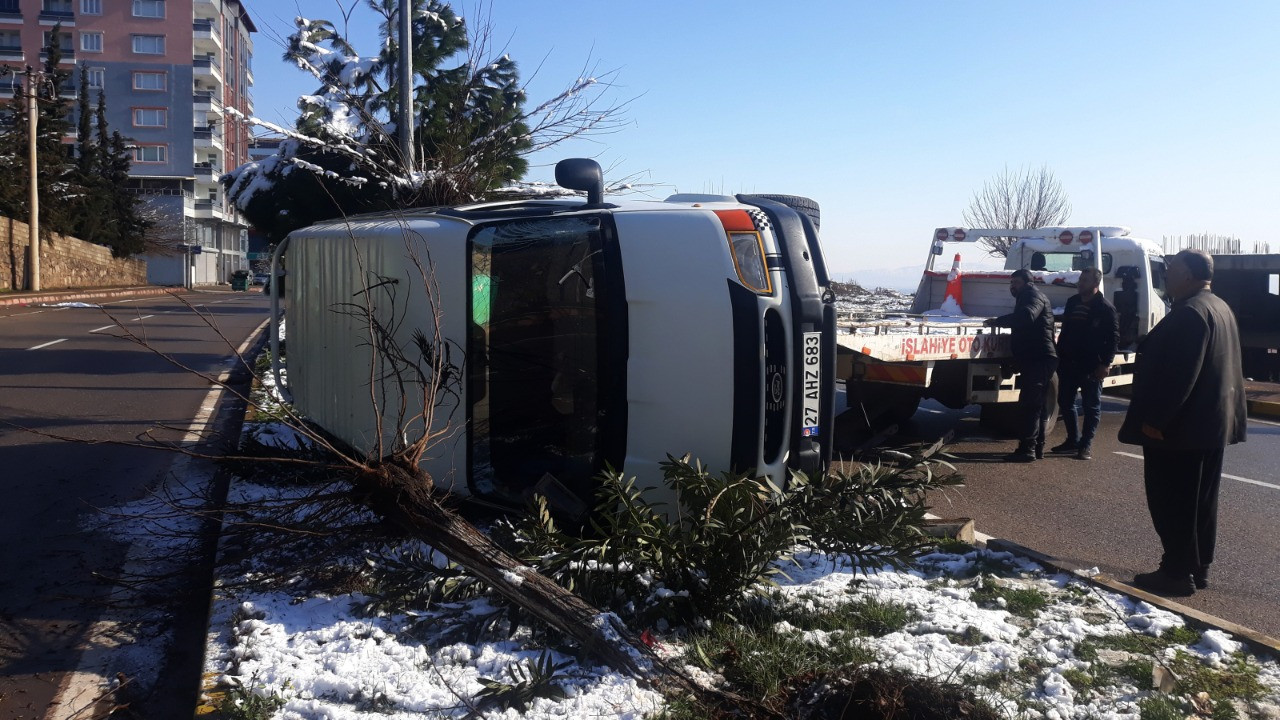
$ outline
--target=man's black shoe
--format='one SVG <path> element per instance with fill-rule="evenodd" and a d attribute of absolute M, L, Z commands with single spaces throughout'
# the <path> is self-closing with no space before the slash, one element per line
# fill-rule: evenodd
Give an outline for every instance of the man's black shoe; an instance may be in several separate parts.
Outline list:
<path fill-rule="evenodd" d="M 1087 445 L 1081 445 L 1076 453 L 1076 458 L 1082 460 L 1091 460 L 1093 457 L 1091 451 L 1091 447 Z"/>
<path fill-rule="evenodd" d="M 1158 569 L 1152 572 L 1135 575 L 1133 581 L 1134 586 L 1152 593 L 1160 595 L 1181 597 L 1193 595 L 1195 590 L 1192 578 L 1190 573 L 1171 573 Z"/>
<path fill-rule="evenodd" d="M 1020 448 L 1008 454 L 1003 457 L 1003 462 L 1011 462 L 1022 463 L 1033 462 L 1037 459 L 1034 450 L 1029 448 Z"/>
<path fill-rule="evenodd" d="M 1209 566 L 1201 566 L 1192 573 L 1193 582 L 1196 589 L 1206 589 L 1208 585 L 1208 578 Z"/>
<path fill-rule="evenodd" d="M 1044 443 L 1039 443 L 1035 445 L 1034 453 L 1035 459 L 1039 460 L 1044 458 Z"/>
<path fill-rule="evenodd" d="M 1076 453 L 1079 448 L 1078 442 L 1072 439 L 1068 439 L 1064 442 L 1051 448 L 1049 452 L 1056 453 Z"/>

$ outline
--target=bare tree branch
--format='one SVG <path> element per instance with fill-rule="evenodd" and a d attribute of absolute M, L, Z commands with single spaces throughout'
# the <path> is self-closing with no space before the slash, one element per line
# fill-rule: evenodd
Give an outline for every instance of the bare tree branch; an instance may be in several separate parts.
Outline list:
<path fill-rule="evenodd" d="M 981 191 L 975 193 L 963 216 L 966 226 L 972 228 L 1032 229 L 1064 224 L 1070 216 L 1072 208 L 1067 195 L 1046 164 L 1034 169 L 1027 167 L 1012 171 L 1006 166 L 1000 174 L 985 183 Z M 985 238 L 980 242 L 994 255 L 1005 256 L 1014 238 Z"/>

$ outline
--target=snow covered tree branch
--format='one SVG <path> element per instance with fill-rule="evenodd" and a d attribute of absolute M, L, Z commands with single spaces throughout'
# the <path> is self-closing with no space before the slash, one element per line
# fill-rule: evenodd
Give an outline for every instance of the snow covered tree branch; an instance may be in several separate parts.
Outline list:
<path fill-rule="evenodd" d="M 526 85 L 521 82 L 518 65 L 507 53 L 490 53 L 491 26 L 486 21 L 473 30 L 442 0 L 412 0 L 414 147 L 416 162 L 409 168 L 398 150 L 399 129 L 395 121 L 403 93 L 396 85 L 399 59 L 395 0 L 368 0 L 368 7 L 382 18 L 377 54 L 361 55 L 333 21 L 295 18 L 296 31 L 287 38 L 284 59 L 317 79 L 317 91 L 299 99 L 300 117 L 291 131 L 254 118 L 249 121 L 285 137 L 276 156 L 245 164 L 221 177 L 231 199 L 253 224 L 275 241 L 296 228 L 343 214 L 474 202 L 521 179 L 527 170 L 527 155 L 571 138 L 616 131 L 626 104 L 604 102 L 613 73 L 584 73 L 555 96 L 526 111 Z"/>

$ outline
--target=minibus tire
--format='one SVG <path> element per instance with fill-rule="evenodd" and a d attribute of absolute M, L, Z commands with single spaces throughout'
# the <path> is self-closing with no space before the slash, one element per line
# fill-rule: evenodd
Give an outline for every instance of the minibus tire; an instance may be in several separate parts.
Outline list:
<path fill-rule="evenodd" d="M 780 203 L 808 216 L 814 225 L 815 230 L 819 229 L 820 221 L 820 209 L 817 202 L 806 197 L 780 194 L 745 194 L 739 197 L 746 199 L 754 198 L 768 200 Z"/>

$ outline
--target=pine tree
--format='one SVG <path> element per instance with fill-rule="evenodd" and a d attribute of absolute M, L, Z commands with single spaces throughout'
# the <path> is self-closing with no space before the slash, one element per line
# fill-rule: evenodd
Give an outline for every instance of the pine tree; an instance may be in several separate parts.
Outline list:
<path fill-rule="evenodd" d="M 42 72 L 34 76 L 37 107 L 37 159 L 41 231 L 65 234 L 109 247 L 117 258 L 143 251 L 143 238 L 150 225 L 141 218 L 138 198 L 127 190 L 131 156 L 126 140 L 107 128 L 104 96 L 100 90 L 96 111 L 91 113 L 87 71 L 81 66 L 77 94 L 76 143 L 63 142 L 70 128 L 68 105 L 59 94 L 72 75 L 61 67 L 61 27 L 52 28 Z M 23 87 L 0 114 L 0 215 L 24 220 L 29 214 L 28 112 L 25 85 L 34 79 L 28 74 Z"/>
<path fill-rule="evenodd" d="M 141 200 L 135 195 L 126 191 L 132 159 L 128 141 L 117 131 L 112 131 L 108 150 L 103 156 L 106 160 L 102 173 L 107 183 L 116 190 L 112 195 L 111 215 L 116 225 L 113 242 L 110 246 L 115 257 L 127 257 L 143 251 L 145 246 L 145 236 L 153 224 L 143 218 L 141 210 Z M 105 128 L 105 110 L 99 121 Z M 105 108 L 105 103 L 100 100 L 100 106 Z"/>
<path fill-rule="evenodd" d="M 103 174 L 101 156 L 93 130 L 94 113 L 91 109 L 87 68 L 81 64 L 77 100 L 76 181 L 84 189 L 84 193 L 75 203 L 74 225 L 71 234 L 78 238 L 110 247 L 115 244 L 118 228 L 112 213 L 113 197 L 120 190 L 110 184 Z M 100 115 L 97 121 L 104 122 Z"/>
<path fill-rule="evenodd" d="M 524 98 L 516 63 L 506 56 L 483 63 L 465 55 L 470 46 L 465 22 L 445 3 L 434 0 L 413 0 L 415 166 L 407 169 L 399 153 L 395 113 L 400 101 L 396 87 L 398 48 L 394 0 L 375 0 L 369 5 L 383 15 L 381 51 L 376 57 L 361 57 L 330 21 L 298 19 L 298 30 L 290 38 L 284 58 L 313 73 L 322 85 L 317 93 L 298 100 L 302 112 L 294 131 L 275 157 L 242 166 L 223 177 L 230 196 L 254 226 L 276 241 L 295 228 L 338 215 L 385 209 L 454 204 L 478 199 L 486 192 L 522 177 L 528 165 L 522 156 L 534 147 L 523 111 Z"/>
<path fill-rule="evenodd" d="M 29 193 L 28 128 L 27 89 L 34 82 L 37 110 L 37 180 L 42 231 L 70 234 L 74 231 L 75 207 L 85 193 L 70 154 L 73 148 L 62 141 L 69 129 L 67 106 L 60 96 L 60 89 L 70 77 L 70 73 L 58 67 L 62 57 L 60 25 L 55 25 L 50 33 L 50 43 L 45 47 L 46 60 L 39 75 L 28 75 L 21 88 L 8 105 L 8 116 L 0 143 L 4 166 L 6 191 L 0 194 L 0 211 L 11 218 L 24 219 L 29 215 Z"/>

